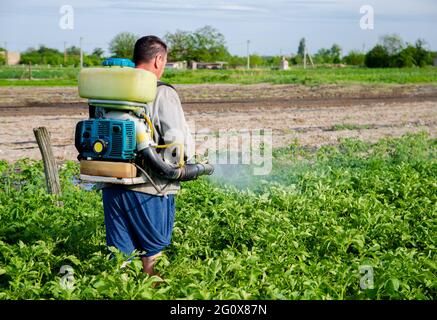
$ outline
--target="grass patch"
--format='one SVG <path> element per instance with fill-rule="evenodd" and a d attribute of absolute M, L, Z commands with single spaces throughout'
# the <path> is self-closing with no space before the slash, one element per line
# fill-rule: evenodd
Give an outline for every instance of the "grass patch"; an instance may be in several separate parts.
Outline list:
<path fill-rule="evenodd" d="M 316 85 L 325 84 L 351 84 L 358 83 L 371 84 L 375 83 L 402 84 L 437 84 L 437 67 L 420 68 L 386 69 L 373 69 L 349 67 L 343 68 L 329 68 L 325 67 L 304 69 L 300 67 L 294 67 L 287 71 L 263 69 L 247 70 L 167 70 L 162 80 L 175 84 L 255 84 L 259 83 Z M 0 86 L 33 85 L 42 85 L 46 86 L 59 85 L 77 85 L 78 68 L 59 68 L 35 67 L 32 72 L 32 80 L 27 80 L 28 74 L 26 68 L 21 66 L 11 67 L 0 67 Z"/>

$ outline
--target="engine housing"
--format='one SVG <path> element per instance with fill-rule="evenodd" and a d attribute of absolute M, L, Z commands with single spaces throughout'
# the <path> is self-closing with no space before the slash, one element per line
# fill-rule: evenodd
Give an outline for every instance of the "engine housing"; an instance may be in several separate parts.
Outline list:
<path fill-rule="evenodd" d="M 79 157 L 83 159 L 122 161 L 130 161 L 135 159 L 136 143 L 136 137 L 135 122 L 130 120 L 99 119 L 82 120 L 76 125 L 75 138 L 75 146 L 79 153 Z"/>

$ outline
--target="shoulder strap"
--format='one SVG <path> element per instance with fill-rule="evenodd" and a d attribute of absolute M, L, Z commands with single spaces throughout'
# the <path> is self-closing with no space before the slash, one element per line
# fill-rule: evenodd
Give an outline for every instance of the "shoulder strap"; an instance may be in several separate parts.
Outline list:
<path fill-rule="evenodd" d="M 158 88 L 160 86 L 166 86 L 170 87 L 176 91 L 176 89 L 170 84 L 162 81 L 158 81 L 157 84 Z"/>

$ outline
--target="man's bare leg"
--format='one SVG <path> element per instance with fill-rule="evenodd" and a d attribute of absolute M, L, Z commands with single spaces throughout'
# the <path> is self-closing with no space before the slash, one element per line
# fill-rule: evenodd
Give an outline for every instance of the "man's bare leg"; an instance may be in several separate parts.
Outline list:
<path fill-rule="evenodd" d="M 146 257 L 142 257 L 143 268 L 143 272 L 149 274 L 150 276 L 154 275 L 158 275 L 154 272 L 154 265 L 157 257 L 161 255 L 162 253 L 160 252 L 152 256 Z"/>

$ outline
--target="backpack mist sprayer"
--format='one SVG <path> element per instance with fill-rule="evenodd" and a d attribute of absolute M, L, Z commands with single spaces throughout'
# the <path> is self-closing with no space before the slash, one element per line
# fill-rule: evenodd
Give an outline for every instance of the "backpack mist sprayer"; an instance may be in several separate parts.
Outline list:
<path fill-rule="evenodd" d="M 111 58 L 104 61 L 103 68 L 83 68 L 79 75 L 79 95 L 83 98 L 87 98 L 90 109 L 90 118 L 77 123 L 75 134 L 75 145 L 79 155 L 81 179 L 85 181 L 130 185 L 150 182 L 160 192 L 147 171 L 158 177 L 170 180 L 181 181 L 193 180 L 202 175 L 211 175 L 215 169 L 209 164 L 185 164 L 183 144 L 175 143 L 164 145 L 158 145 L 154 139 L 154 128 L 150 116 L 150 104 L 155 99 L 157 88 L 157 79 L 154 74 L 145 70 L 134 68 L 134 64 L 129 59 Z M 168 148 L 177 145 L 179 148 L 179 164 L 167 163 L 157 151 L 158 148 Z"/>

